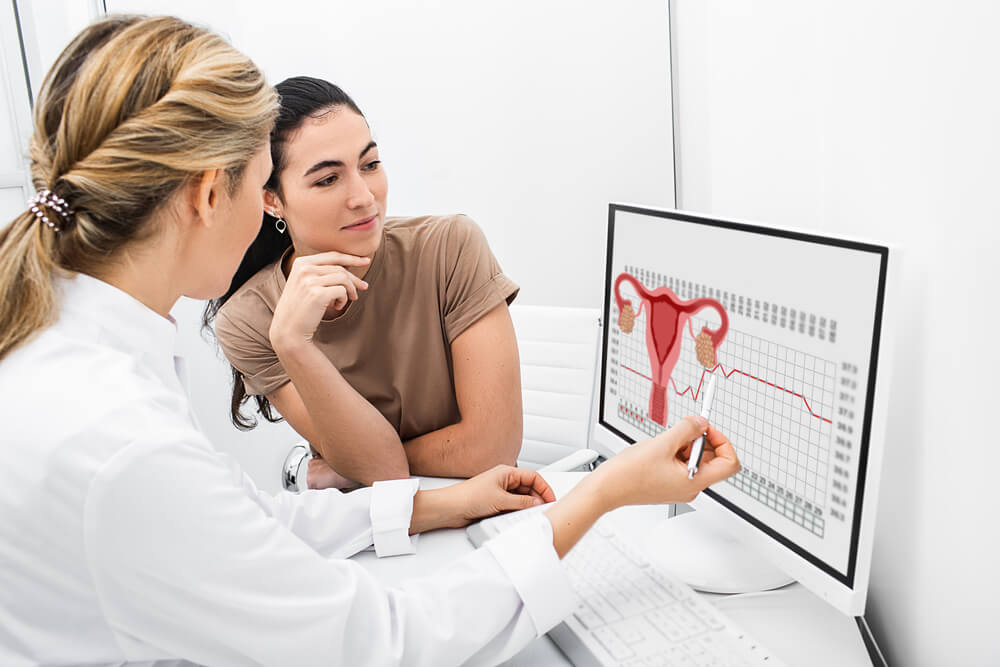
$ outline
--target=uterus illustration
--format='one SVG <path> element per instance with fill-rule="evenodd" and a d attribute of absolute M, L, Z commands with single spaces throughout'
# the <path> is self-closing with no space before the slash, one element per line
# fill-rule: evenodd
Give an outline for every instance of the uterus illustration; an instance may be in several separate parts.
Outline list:
<path fill-rule="evenodd" d="M 621 273 L 614 282 L 614 295 L 619 312 L 618 325 L 624 333 L 631 333 L 636 318 L 645 308 L 646 316 L 646 338 L 652 378 L 652 385 L 649 403 L 649 416 L 654 422 L 666 427 L 668 412 L 667 387 L 672 373 L 681 353 L 683 332 L 686 325 L 695 341 L 696 355 L 700 364 L 711 371 L 717 364 L 717 351 L 728 331 L 728 316 L 721 303 L 715 299 L 699 298 L 685 301 L 678 298 L 672 290 L 664 286 L 651 291 L 633 276 L 627 273 Z M 692 316 L 706 308 L 714 309 L 722 322 L 717 330 L 703 327 L 698 335 L 694 335 L 690 322 Z M 633 308 L 631 301 L 621 296 L 620 287 L 623 282 L 629 282 L 635 290 L 641 302 L 638 308 Z"/>

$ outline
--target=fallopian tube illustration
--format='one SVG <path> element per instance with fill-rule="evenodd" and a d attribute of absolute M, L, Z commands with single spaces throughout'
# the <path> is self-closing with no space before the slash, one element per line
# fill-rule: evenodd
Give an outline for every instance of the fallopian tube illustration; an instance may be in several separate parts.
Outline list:
<path fill-rule="evenodd" d="M 649 290 L 633 276 L 623 272 L 617 278 L 614 285 L 614 295 L 619 311 L 618 327 L 627 334 L 633 330 L 635 319 L 645 307 L 647 315 L 646 338 L 652 377 L 652 388 L 649 403 L 649 413 L 651 420 L 666 427 L 668 412 L 666 388 L 681 351 L 682 333 L 686 324 L 691 330 L 690 318 L 703 308 L 713 308 L 722 320 L 716 331 L 704 326 L 697 336 L 691 331 L 696 343 L 696 352 L 699 363 L 710 371 L 716 367 L 716 353 L 728 330 L 728 317 L 721 303 L 715 299 L 705 298 L 682 301 L 667 287 Z M 634 309 L 630 300 L 622 297 L 620 287 L 624 281 L 632 285 L 642 302 L 638 309 Z"/>

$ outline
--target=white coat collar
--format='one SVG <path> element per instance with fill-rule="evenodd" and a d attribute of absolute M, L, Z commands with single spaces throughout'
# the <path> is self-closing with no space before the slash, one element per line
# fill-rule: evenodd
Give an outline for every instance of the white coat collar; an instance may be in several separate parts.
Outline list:
<path fill-rule="evenodd" d="M 177 329 L 175 320 L 163 317 L 124 291 L 89 275 L 77 273 L 70 278 L 56 279 L 60 290 L 60 324 L 79 334 L 96 336 L 100 341 L 132 356 L 146 359 L 163 378 L 175 378 L 174 358 L 177 344 Z"/>

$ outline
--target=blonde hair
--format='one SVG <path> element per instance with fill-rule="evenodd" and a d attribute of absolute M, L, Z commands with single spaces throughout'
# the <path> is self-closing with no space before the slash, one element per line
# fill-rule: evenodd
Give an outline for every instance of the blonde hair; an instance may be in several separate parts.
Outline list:
<path fill-rule="evenodd" d="M 87 27 L 65 48 L 46 77 L 35 108 L 34 129 L 30 144 L 31 174 L 36 190 L 50 189 L 76 212 L 66 221 L 49 208 L 48 215 L 61 229 L 54 232 L 28 209 L 0 232 L 0 359 L 54 321 L 58 306 L 53 277 L 73 271 L 92 274 L 115 259 L 125 246 L 148 237 L 153 231 L 149 219 L 180 187 L 208 169 L 225 169 L 231 191 L 238 186 L 248 161 L 266 144 L 277 111 L 277 96 L 253 62 L 216 35 L 172 17 L 112 16 Z"/>

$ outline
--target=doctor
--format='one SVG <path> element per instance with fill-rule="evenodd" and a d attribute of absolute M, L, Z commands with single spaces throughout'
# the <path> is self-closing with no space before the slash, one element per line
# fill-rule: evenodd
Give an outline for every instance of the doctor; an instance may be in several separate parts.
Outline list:
<path fill-rule="evenodd" d="M 416 480 L 392 480 L 357 492 L 319 491 L 273 497 L 263 494 L 199 432 L 184 391 L 184 365 L 174 354 L 176 331 L 168 312 L 181 295 L 208 299 L 224 292 L 262 217 L 262 189 L 271 167 L 266 140 L 275 116 L 276 96 L 253 63 L 218 37 L 173 18 L 110 17 L 87 28 L 61 54 L 41 89 L 31 147 L 32 176 L 39 193 L 26 212 L 0 231 L 0 665 L 144 662 L 180 658 L 207 665 L 445 665 L 501 661 L 556 624 L 575 604 L 560 560 L 601 514 L 624 504 L 688 500 L 704 487 L 739 470 L 733 448 L 718 431 L 693 418 L 607 462 L 558 503 L 433 576 L 388 589 L 346 557 L 372 545 L 380 556 L 412 552 L 408 535 L 550 500 L 552 492 L 535 473 L 502 466 L 447 489 L 418 492 Z M 710 445 L 697 481 L 686 480 L 685 449 L 706 428 Z M 331 301 L 346 297 L 342 286 L 328 285 Z"/>

